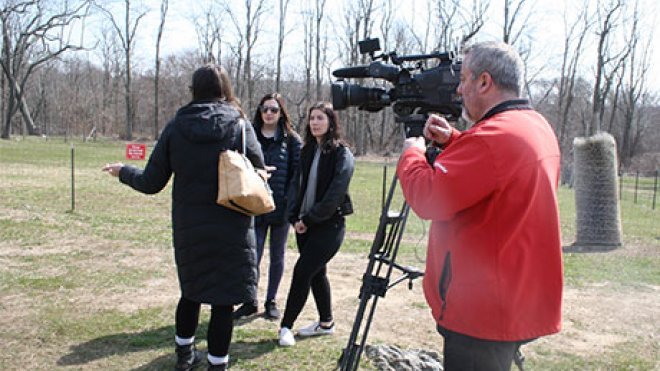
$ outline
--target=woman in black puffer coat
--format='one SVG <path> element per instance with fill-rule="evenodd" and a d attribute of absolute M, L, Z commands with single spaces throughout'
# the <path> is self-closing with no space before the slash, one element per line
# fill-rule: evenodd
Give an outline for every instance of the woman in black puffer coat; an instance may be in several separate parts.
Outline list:
<path fill-rule="evenodd" d="M 181 294 L 176 313 L 176 334 L 177 370 L 189 370 L 201 363 L 201 354 L 194 347 L 194 337 L 198 324 L 201 303 L 211 304 L 211 316 L 208 329 L 209 369 L 226 369 L 228 361 L 228 351 L 233 329 L 232 315 L 233 305 L 252 300 L 256 297 L 257 272 L 254 234 L 252 218 L 216 204 L 218 184 L 218 159 L 221 150 L 240 148 L 242 135 L 239 123 L 245 117 L 234 95 L 226 71 L 218 65 L 207 65 L 195 71 L 192 78 L 193 101 L 180 109 L 164 129 L 144 170 L 118 163 L 104 166 L 104 170 L 136 190 L 148 194 L 156 193 L 163 189 L 173 174 L 172 210 L 173 244 Z M 251 125 L 246 122 L 246 155 L 256 168 L 264 168 L 263 155 Z"/>
<path fill-rule="evenodd" d="M 284 260 L 288 234 L 290 227 L 286 217 L 287 201 L 287 195 L 295 170 L 298 166 L 300 156 L 301 142 L 300 136 L 293 129 L 283 97 L 278 93 L 266 94 L 261 100 L 253 120 L 254 129 L 263 152 L 266 168 L 270 173 L 269 183 L 276 206 L 275 210 L 267 214 L 256 217 L 255 226 L 257 245 L 257 264 L 259 268 L 267 237 L 269 244 L 269 255 L 268 278 L 264 316 L 269 319 L 276 319 L 281 317 L 275 300 L 284 270 Z M 244 303 L 234 314 L 235 319 L 251 315 L 258 311 L 258 301 Z"/>

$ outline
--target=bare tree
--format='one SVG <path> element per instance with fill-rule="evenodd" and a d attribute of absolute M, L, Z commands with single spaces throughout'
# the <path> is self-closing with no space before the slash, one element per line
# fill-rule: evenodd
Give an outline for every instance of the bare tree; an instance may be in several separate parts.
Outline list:
<path fill-rule="evenodd" d="M 344 34 L 341 41 L 343 45 L 343 53 L 346 57 L 342 58 L 346 65 L 354 65 L 366 63 L 366 56 L 360 56 L 358 45 L 359 41 L 369 37 L 373 29 L 374 7 L 373 0 L 360 0 L 356 2 L 351 2 L 344 14 L 343 20 Z M 365 112 L 357 112 L 353 109 L 348 112 L 348 124 L 346 128 L 347 137 L 352 138 L 355 143 L 355 154 L 360 155 L 366 153 L 366 132 L 367 118 Z"/>
<path fill-rule="evenodd" d="M 454 41 L 454 33 L 457 29 L 454 21 L 459 17 L 461 10 L 461 2 L 457 0 L 435 0 L 433 9 L 436 16 L 434 21 L 435 37 L 436 41 L 435 46 L 437 50 L 447 50 L 451 48 Z M 426 45 L 422 51 L 425 51 Z"/>
<path fill-rule="evenodd" d="M 123 77 L 121 57 L 122 53 L 116 33 L 111 29 L 109 25 L 104 25 L 101 29 L 97 38 L 98 41 L 96 51 L 101 62 L 102 77 L 100 87 L 101 103 L 100 112 L 98 115 L 99 130 L 104 135 L 114 132 L 115 125 L 118 125 L 118 118 L 122 116 L 119 107 L 120 96 L 123 94 L 120 79 Z"/>
<path fill-rule="evenodd" d="M 284 40 L 288 33 L 286 29 L 286 24 L 287 12 L 290 0 L 278 0 L 279 8 L 279 17 L 278 40 L 278 44 L 276 58 L 276 70 L 275 87 L 275 91 L 280 92 L 280 84 L 282 72 L 282 68 L 281 64 L 284 45 Z"/>
<path fill-rule="evenodd" d="M 303 96 L 299 99 L 295 101 L 298 108 L 298 115 L 300 123 L 304 121 L 306 113 L 306 108 L 310 105 L 313 61 L 314 47 L 313 32 L 315 23 L 314 20 L 315 19 L 314 12 L 310 8 L 302 12 L 304 35 L 304 43 L 303 56 L 305 81 L 304 82 L 305 87 Z"/>
<path fill-rule="evenodd" d="M 413 7 L 413 17 L 410 21 L 406 22 L 406 33 L 397 32 L 397 39 L 400 41 L 404 34 L 406 39 L 410 38 L 412 44 L 417 46 L 406 51 L 412 52 L 412 49 L 422 52 L 427 51 L 431 42 L 432 34 L 435 28 L 437 34 L 441 34 L 444 22 L 442 19 L 438 19 L 437 9 L 443 9 L 444 0 L 426 0 L 426 7 L 429 11 L 420 12 L 425 16 L 425 20 L 419 20 L 419 16 Z M 425 26 L 420 30 L 419 24 L 423 24 Z"/>
<path fill-rule="evenodd" d="M 307 109 L 310 106 L 313 99 L 319 100 L 322 83 L 321 76 L 321 67 L 324 57 L 321 53 L 321 40 L 323 20 L 326 0 L 314 0 L 314 2 L 304 2 L 304 6 L 300 13 L 302 29 L 303 39 L 302 62 L 304 79 L 302 83 L 303 91 L 299 96 L 295 96 L 290 92 L 288 97 L 296 107 L 299 123 L 306 121 Z M 314 84 L 314 93 L 312 92 L 313 88 Z"/>
<path fill-rule="evenodd" d="M 529 4 L 526 0 L 504 0 L 503 42 L 516 47 L 525 65 L 525 89 L 527 96 L 531 98 L 532 96 L 530 87 L 536 78 L 543 71 L 544 65 L 534 72 L 531 71 L 531 64 L 529 61 L 532 55 L 532 47 L 535 43 L 529 40 L 528 30 L 533 12 L 534 3 Z"/>
<path fill-rule="evenodd" d="M 124 61 L 125 77 L 124 81 L 125 95 L 125 104 L 126 130 L 124 135 L 124 139 L 132 141 L 135 112 L 134 98 L 132 88 L 132 58 L 134 50 L 136 33 L 140 22 L 147 13 L 147 10 L 138 10 L 132 5 L 131 0 L 124 0 L 123 13 L 123 21 L 120 20 L 112 11 L 105 7 L 97 4 L 97 6 L 110 22 L 120 41 L 124 55 Z"/>
<path fill-rule="evenodd" d="M 641 110 L 644 97 L 648 95 L 646 83 L 650 66 L 650 53 L 653 37 L 652 33 L 647 35 L 646 43 L 644 44 L 642 35 L 646 33 L 641 31 L 639 4 L 636 2 L 633 12 L 629 36 L 626 41 L 631 51 L 625 67 L 626 73 L 621 75 L 623 81 L 625 77 L 625 87 L 622 93 L 623 106 L 622 129 L 622 137 L 619 142 L 620 150 L 619 160 L 625 165 L 629 165 L 631 159 L 634 155 L 639 139 L 647 126 L 649 120 L 643 120 L 643 111 Z"/>
<path fill-rule="evenodd" d="M 316 7 L 315 16 L 315 44 L 316 50 L 315 61 L 316 83 L 316 99 L 317 101 L 321 99 L 321 87 L 322 83 L 321 70 L 322 66 L 321 51 L 321 28 L 324 15 L 325 11 L 326 0 L 316 0 L 315 3 Z"/>
<path fill-rule="evenodd" d="M 267 10 L 265 0 L 244 0 L 244 18 L 245 22 L 241 22 L 236 14 L 233 7 L 228 3 L 224 3 L 224 8 L 230 17 L 234 25 L 238 35 L 240 46 L 244 46 L 244 55 L 242 47 L 235 50 L 240 54 L 243 61 L 242 76 L 237 73 L 237 77 L 241 76 L 243 81 L 239 82 L 247 88 L 246 90 L 240 89 L 240 95 L 243 101 L 248 101 L 243 107 L 249 111 L 253 110 L 255 83 L 253 73 L 253 54 L 262 28 L 262 16 Z"/>
<path fill-rule="evenodd" d="M 166 19 L 168 8 L 168 0 L 161 0 L 160 15 L 160 21 L 157 34 L 156 46 L 155 65 L 154 88 L 154 129 L 153 136 L 154 140 L 157 140 L 159 136 L 159 85 L 161 61 L 160 56 L 160 49 L 163 31 Z"/>
<path fill-rule="evenodd" d="M 369 136 L 371 133 L 371 126 L 370 113 L 361 110 L 358 115 L 355 140 L 356 148 L 356 154 L 360 155 L 368 153 L 369 150 L 368 143 L 373 142 Z M 374 0 L 359 0 L 359 14 L 362 19 L 362 40 L 370 38 L 374 28 L 375 10 Z M 361 63 L 367 63 L 367 55 L 362 55 Z"/>
<path fill-rule="evenodd" d="M 598 7 L 599 23 L 600 26 L 597 32 L 598 37 L 596 61 L 596 68 L 592 102 L 592 116 L 586 132 L 587 135 L 592 135 L 600 131 L 602 122 L 605 99 L 609 90 L 611 80 L 607 76 L 613 76 L 617 68 L 619 68 L 622 60 L 621 53 L 613 53 L 611 49 L 612 45 L 612 34 L 621 14 L 621 9 L 623 5 L 622 0 L 609 0 L 609 3 L 604 5 L 599 1 Z M 607 69 L 613 61 L 617 64 L 608 75 Z"/>
<path fill-rule="evenodd" d="M 529 24 L 532 13 L 531 11 L 525 12 L 525 7 L 527 4 L 527 0 L 504 0 L 504 7 L 503 42 L 514 46 L 524 33 Z M 521 22 L 520 17 L 524 17 Z"/>
<path fill-rule="evenodd" d="M 28 81 L 33 72 L 41 65 L 60 56 L 65 52 L 82 49 L 82 42 L 72 43 L 67 31 L 77 21 L 84 20 L 88 13 L 89 2 L 84 0 L 71 3 L 67 2 L 60 3 L 55 6 L 45 6 L 45 0 L 22 1 L 18 0 L 6 0 L 0 9 L 0 19 L 2 30 L 0 65 L 4 77 L 9 86 L 9 92 L 4 109 L 4 123 L 0 137 L 4 139 L 9 139 L 11 130 L 11 120 L 15 113 L 20 109 L 28 135 L 38 134 L 38 130 L 33 120 L 23 92 Z"/>
<path fill-rule="evenodd" d="M 193 16 L 191 20 L 195 26 L 198 42 L 200 54 L 200 58 L 203 63 L 222 63 L 222 16 L 223 12 L 211 5 L 204 10 L 203 14 Z"/>
<path fill-rule="evenodd" d="M 582 56 L 585 41 L 588 31 L 593 25 L 588 12 L 587 4 L 585 2 L 580 12 L 577 16 L 574 23 L 570 25 L 565 25 L 566 29 L 566 33 L 564 40 L 561 70 L 559 78 L 558 96 L 556 105 L 558 120 L 558 138 L 560 145 L 564 148 L 566 138 L 570 123 L 569 114 L 573 105 L 575 96 L 574 91 L 578 74 L 579 63 Z"/>
<path fill-rule="evenodd" d="M 391 33 L 393 31 L 395 18 L 395 6 L 392 0 L 385 0 L 383 6 L 383 10 L 381 14 L 380 31 L 383 39 L 383 43 L 385 46 L 389 45 L 392 40 Z M 371 139 L 371 148 L 376 147 L 381 151 L 385 145 L 386 132 L 390 131 L 392 126 L 399 126 L 395 123 L 391 123 L 392 119 L 389 110 L 382 110 L 380 114 L 380 128 L 377 142 L 374 141 L 373 135 L 369 132 L 368 134 Z"/>
<path fill-rule="evenodd" d="M 488 0 L 473 0 L 469 3 L 459 0 L 428 0 L 428 8 L 433 12 L 429 12 L 428 27 L 426 27 L 424 37 L 419 37 L 413 31 L 413 35 L 418 41 L 420 51 L 424 52 L 428 51 L 429 44 L 438 50 L 450 50 L 455 48 L 458 41 L 461 46 L 471 40 L 484 26 L 486 17 L 486 13 L 490 4 Z M 432 32 L 435 39 L 434 42 L 429 41 Z"/>
<path fill-rule="evenodd" d="M 463 45 L 470 41 L 474 37 L 475 37 L 485 24 L 486 13 L 491 3 L 487 0 L 483 1 L 477 0 L 473 0 L 471 6 L 470 10 L 461 12 L 463 21 L 460 29 L 464 32 L 460 43 Z"/>

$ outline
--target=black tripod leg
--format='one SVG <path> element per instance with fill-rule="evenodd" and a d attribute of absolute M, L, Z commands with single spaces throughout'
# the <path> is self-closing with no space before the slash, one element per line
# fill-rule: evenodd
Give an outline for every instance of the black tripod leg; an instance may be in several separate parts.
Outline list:
<path fill-rule="evenodd" d="M 344 371 L 351 370 L 357 370 L 362 352 L 364 348 L 379 296 L 384 298 L 393 268 L 398 265 L 394 263 L 405 227 L 409 209 L 408 205 L 404 203 L 399 213 L 394 215 L 389 213 L 389 208 L 391 204 L 396 187 L 397 179 L 395 175 L 390 186 L 387 197 L 382 210 L 378 229 L 376 233 L 369 257 L 369 261 L 360 291 L 360 301 L 347 346 L 343 351 L 340 361 L 340 370 Z M 365 324 L 363 324 L 365 313 L 368 313 Z M 357 342 L 360 332 L 362 332 L 359 343 Z"/>

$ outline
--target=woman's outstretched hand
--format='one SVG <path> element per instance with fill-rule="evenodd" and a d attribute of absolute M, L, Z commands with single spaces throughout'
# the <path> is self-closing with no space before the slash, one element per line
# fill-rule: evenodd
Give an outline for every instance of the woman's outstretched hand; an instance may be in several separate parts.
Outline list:
<path fill-rule="evenodd" d="M 115 177 L 118 177 L 121 170 L 121 168 L 125 165 L 122 163 L 115 163 L 111 164 L 106 164 L 102 169 L 102 171 L 107 172 L 111 175 Z"/>

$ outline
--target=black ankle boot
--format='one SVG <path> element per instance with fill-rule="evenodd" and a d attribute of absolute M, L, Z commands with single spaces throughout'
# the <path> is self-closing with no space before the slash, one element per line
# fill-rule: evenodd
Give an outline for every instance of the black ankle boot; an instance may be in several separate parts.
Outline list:
<path fill-rule="evenodd" d="M 203 356 L 201 352 L 197 351 L 194 343 L 189 345 L 177 345 L 175 350 L 177 357 L 177 361 L 175 366 L 175 370 L 180 371 L 188 371 L 193 369 L 201 363 Z"/>
<path fill-rule="evenodd" d="M 234 320 L 237 320 L 243 318 L 248 317 L 256 313 L 258 309 L 256 303 L 243 303 L 237 310 L 233 312 L 232 316 Z"/>
<path fill-rule="evenodd" d="M 280 312 L 278 309 L 274 300 L 270 300 L 265 303 L 265 314 L 264 314 L 267 319 L 275 320 L 280 318 Z"/>
<path fill-rule="evenodd" d="M 228 369 L 228 365 L 227 363 L 223 363 L 218 365 L 214 365 L 209 363 L 207 370 L 208 371 L 224 371 Z"/>

